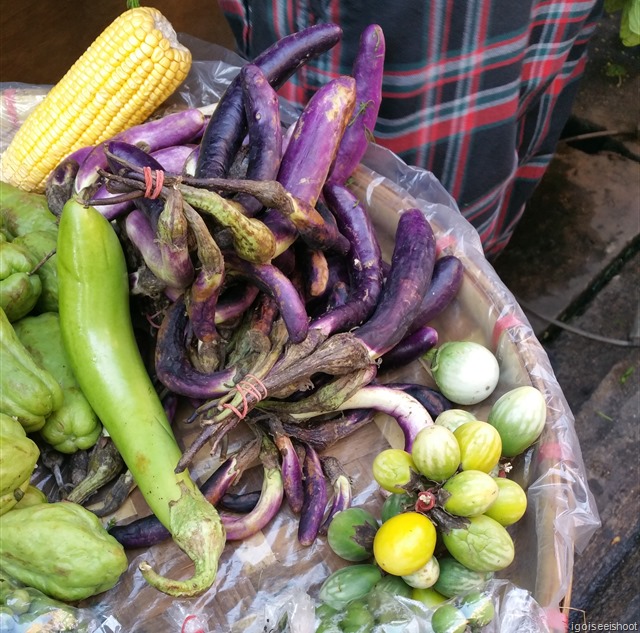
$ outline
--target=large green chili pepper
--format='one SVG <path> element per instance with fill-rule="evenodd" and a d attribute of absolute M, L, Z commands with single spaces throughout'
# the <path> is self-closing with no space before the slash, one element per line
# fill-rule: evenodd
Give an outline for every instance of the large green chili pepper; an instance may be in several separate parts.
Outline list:
<path fill-rule="evenodd" d="M 150 508 L 172 535 L 173 539 L 195 564 L 194 574 L 189 580 L 177 581 L 160 576 L 145 562 L 139 566 L 146 580 L 161 591 L 174 596 L 195 596 L 207 590 L 215 580 L 219 558 L 225 543 L 225 533 L 216 510 L 203 496 L 187 473 L 176 474 L 174 470 L 181 454 L 160 400 L 149 376 L 138 348 L 130 318 L 128 277 L 124 255 L 118 237 L 109 222 L 94 208 L 84 206 L 72 199 L 64 205 L 59 226 L 58 247 L 59 315 L 63 339 L 70 363 L 83 392 L 116 445 Z"/>

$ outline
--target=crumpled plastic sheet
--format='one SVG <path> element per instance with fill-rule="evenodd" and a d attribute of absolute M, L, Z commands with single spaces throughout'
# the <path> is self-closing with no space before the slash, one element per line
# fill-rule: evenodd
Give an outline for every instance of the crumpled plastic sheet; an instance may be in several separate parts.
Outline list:
<path fill-rule="evenodd" d="M 548 405 L 548 423 L 540 441 L 514 462 L 510 476 L 527 488 L 528 509 L 523 519 L 510 529 L 517 550 L 514 563 L 490 584 L 497 614 L 486 633 L 563 631 L 566 624 L 558 608 L 570 588 L 574 552 L 581 552 L 601 522 L 589 488 L 571 413 L 546 354 L 518 304 L 484 257 L 478 234 L 461 215 L 454 201 L 431 172 L 409 166 L 386 149 L 371 144 L 354 179 L 353 189 L 371 211 L 383 249 L 389 254 L 399 211 L 414 206 L 424 210 L 435 229 L 439 252 L 458 255 L 465 264 L 465 281 L 459 297 L 434 324 L 442 341 L 463 338 L 483 343 L 493 350 L 501 364 L 501 377 L 494 396 L 471 410 L 481 420 L 496 398 L 512 387 L 532 383 L 543 391 Z M 188 600 L 171 599 L 148 586 L 136 567 L 146 559 L 161 573 L 177 578 L 191 575 L 191 564 L 170 541 L 130 555 L 130 567 L 116 587 L 82 605 L 102 615 L 102 627 L 95 632 L 130 633 L 175 632 L 190 633 L 229 632 L 263 633 L 272 629 L 286 614 L 288 631 L 293 633 L 313 631 L 316 591 L 329 574 L 346 563 L 331 553 L 323 538 L 307 549 L 297 546 L 297 520 L 285 504 L 267 529 L 241 543 L 227 543 L 214 587 L 200 597 Z M 208 106 L 217 101 L 244 61 L 235 53 L 187 35 L 179 35 L 195 56 L 192 71 L 172 103 L 193 107 Z M 354 504 L 378 513 L 383 502 L 369 468 L 376 453 L 399 440 L 393 420 L 380 417 L 372 427 L 329 450 L 343 461 L 353 482 Z M 0 150 L 4 149 L 20 123 L 46 93 L 47 87 L 4 83 L 0 87 Z M 428 371 L 417 362 L 390 378 L 430 382 Z M 430 631 L 428 609 L 422 615 L 415 614 L 406 631 Z M 246 490 L 259 488 L 260 471 L 250 472 Z M 213 466 L 209 463 L 196 465 L 194 477 L 203 478 Z M 283 121 L 293 122 L 296 112 L 283 111 Z"/>

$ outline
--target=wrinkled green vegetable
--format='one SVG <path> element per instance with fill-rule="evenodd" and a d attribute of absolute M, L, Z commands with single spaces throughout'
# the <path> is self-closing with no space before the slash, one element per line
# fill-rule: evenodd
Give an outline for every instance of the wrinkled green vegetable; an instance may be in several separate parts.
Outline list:
<path fill-rule="evenodd" d="M 112 588 L 129 566 L 123 547 L 105 529 L 96 516 L 79 505 L 65 501 L 51 504 L 40 504 L 21 509 L 15 509 L 0 517 L 0 569 L 19 581 L 42 592 L 51 597 L 65 601 L 81 600 Z"/>
<path fill-rule="evenodd" d="M 101 434 L 102 426 L 98 418 L 85 397 L 71 369 L 68 357 L 63 345 L 58 313 L 48 312 L 35 316 L 27 316 L 13 324 L 16 334 L 36 363 L 42 368 L 50 372 L 60 385 L 64 396 L 62 405 L 47 417 L 44 426 L 39 430 L 44 440 L 60 452 L 68 454 L 93 447 Z"/>
<path fill-rule="evenodd" d="M 12 243 L 16 245 L 21 245 L 28 250 L 38 263 L 37 273 L 42 285 L 42 291 L 35 305 L 35 312 L 46 312 L 51 311 L 58 312 L 58 289 L 55 251 L 57 242 L 57 227 L 56 230 L 42 230 L 34 231 L 18 237 Z"/>
<path fill-rule="evenodd" d="M 39 275 L 33 272 L 38 262 L 34 256 L 22 245 L 2 241 L 0 245 L 0 304 L 9 320 L 13 322 L 28 314 L 34 307 L 42 292 L 42 284 Z"/>
<path fill-rule="evenodd" d="M 0 229 L 11 241 L 19 236 L 35 231 L 56 229 L 57 224 L 57 217 L 49 210 L 45 195 L 26 192 L 5 182 L 0 181 Z"/>
<path fill-rule="evenodd" d="M 0 515 L 10 511 L 23 498 L 29 486 L 29 482 L 39 456 L 39 450 L 37 446 L 26 434 L 19 422 L 5 414 L 0 414 Z"/>
<path fill-rule="evenodd" d="M 4 311 L 0 308 L 0 356 L 3 360 L 0 364 L 0 413 L 15 417 L 22 425 L 27 433 L 37 431 L 44 426 L 46 417 L 61 406 L 63 402 L 63 390 L 50 372 L 38 366 L 16 334 Z"/>

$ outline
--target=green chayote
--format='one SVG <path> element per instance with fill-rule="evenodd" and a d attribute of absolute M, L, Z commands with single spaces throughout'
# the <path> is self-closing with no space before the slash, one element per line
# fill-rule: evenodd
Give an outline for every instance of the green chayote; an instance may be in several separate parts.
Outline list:
<path fill-rule="evenodd" d="M 62 405 L 48 416 L 40 433 L 44 440 L 59 451 L 68 454 L 93 447 L 101 433 L 102 425 L 82 392 L 72 371 L 63 345 L 58 312 L 47 312 L 39 315 L 25 317 L 13 323 L 14 331 L 33 359 L 40 367 L 51 373 L 60 385 L 64 395 Z"/>
<path fill-rule="evenodd" d="M 0 181 L 0 230 L 10 240 L 33 231 L 57 229 L 57 218 L 50 210 L 45 196 L 41 194 L 26 192 L 10 184 Z"/>
<path fill-rule="evenodd" d="M 0 242 L 0 306 L 5 312 L 9 321 L 16 321 L 30 312 L 35 306 L 42 292 L 42 283 L 38 274 L 33 272 L 38 262 L 25 246 L 8 242 Z"/>
<path fill-rule="evenodd" d="M 46 370 L 37 365 L 25 347 L 21 342 L 3 310 L 0 307 L 0 355 L 2 359 L 0 366 L 0 412 L 15 418 L 20 422 L 27 433 L 39 430 L 44 426 L 46 417 L 61 406 L 63 402 L 63 391 L 56 379 Z"/>
<path fill-rule="evenodd" d="M 123 547 L 109 534 L 95 515 L 78 504 L 64 501 L 55 503 L 33 505 L 22 509 L 14 509 L 0 517 L 0 570 L 28 586 L 38 589 L 48 596 L 64 601 L 82 600 L 107 590 L 115 585 L 128 566 L 128 561 Z"/>
<path fill-rule="evenodd" d="M 12 243 L 26 248 L 40 265 L 37 274 L 41 282 L 42 290 L 34 309 L 38 312 L 58 311 L 58 298 L 57 267 L 55 251 L 57 246 L 57 228 L 55 229 L 33 231 L 24 235 L 17 237 Z"/>
<path fill-rule="evenodd" d="M 11 417 L 0 413 L 0 516 L 12 509 L 24 495 L 29 485 L 29 482 L 39 456 L 39 450 L 37 446 L 26 434 L 20 423 Z"/>

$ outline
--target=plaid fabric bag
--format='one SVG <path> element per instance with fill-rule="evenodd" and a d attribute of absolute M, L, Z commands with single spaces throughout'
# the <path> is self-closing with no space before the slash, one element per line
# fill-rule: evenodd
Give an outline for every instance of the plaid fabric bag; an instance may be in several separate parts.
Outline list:
<path fill-rule="evenodd" d="M 424 3 L 417 0 L 297 0 L 267 1 L 254 0 L 218 0 L 237 39 L 239 53 L 250 60 L 281 37 L 316 23 L 335 22 L 344 29 L 342 41 L 333 49 L 305 66 L 279 93 L 292 106 L 302 106 L 319 86 L 340 74 L 350 73 L 362 29 L 373 21 L 382 27 L 386 42 L 383 99 L 375 132 L 376 142 L 392 150 L 408 164 L 432 171 L 457 202 L 463 214 L 478 229 L 487 257 L 495 256 L 505 247 L 533 191 L 549 163 L 562 130 L 568 118 L 586 60 L 587 46 L 602 10 L 602 0 L 432 0 Z"/>

